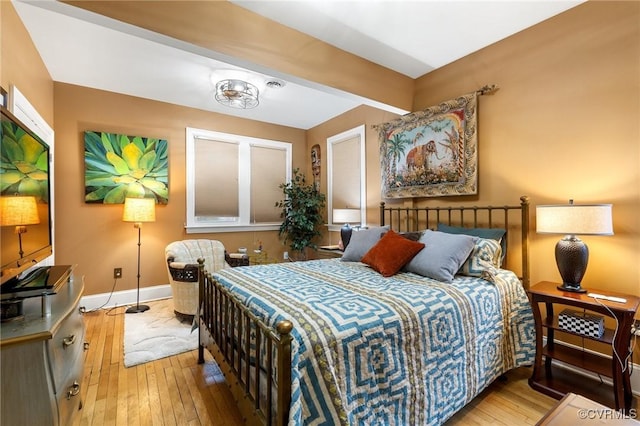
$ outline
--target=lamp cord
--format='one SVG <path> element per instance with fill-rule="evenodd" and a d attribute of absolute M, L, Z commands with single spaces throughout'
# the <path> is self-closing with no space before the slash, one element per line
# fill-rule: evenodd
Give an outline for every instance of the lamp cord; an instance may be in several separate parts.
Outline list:
<path fill-rule="evenodd" d="M 117 279 L 114 279 L 114 282 L 108 298 L 102 305 L 93 309 L 89 310 L 82 310 L 82 314 L 95 312 L 105 307 L 109 302 L 114 292 L 117 281 Z M 115 307 L 110 308 L 109 312 L 117 307 L 118 306 L 113 306 Z M 85 277 L 83 274 L 82 279 L 84 285 L 84 281 Z"/>
<path fill-rule="evenodd" d="M 633 354 L 633 349 L 635 344 L 636 338 L 635 333 L 633 339 L 628 348 L 628 354 L 623 361 L 620 356 L 617 352 L 615 346 L 615 342 L 619 328 L 619 321 L 611 309 L 597 298 L 593 298 L 597 303 L 605 308 L 614 319 L 616 323 L 616 326 L 614 332 L 612 345 L 612 353 L 622 368 L 621 372 L 625 372 L 629 364 L 629 360 Z"/>

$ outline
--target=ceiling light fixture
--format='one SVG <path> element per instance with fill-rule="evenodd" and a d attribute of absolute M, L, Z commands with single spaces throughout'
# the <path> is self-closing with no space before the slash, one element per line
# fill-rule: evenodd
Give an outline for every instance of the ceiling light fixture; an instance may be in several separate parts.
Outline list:
<path fill-rule="evenodd" d="M 240 109 L 248 109 L 256 107 L 259 103 L 258 96 L 259 92 L 257 87 L 250 83 L 241 80 L 233 79 L 227 79 L 218 82 L 216 85 L 215 99 L 220 103 L 227 106 Z"/>

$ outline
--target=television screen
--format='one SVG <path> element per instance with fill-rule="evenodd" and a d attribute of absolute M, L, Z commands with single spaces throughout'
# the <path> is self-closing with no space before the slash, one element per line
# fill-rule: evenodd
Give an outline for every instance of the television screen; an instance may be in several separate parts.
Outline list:
<path fill-rule="evenodd" d="M 0 243 L 1 285 L 10 280 L 52 254 L 50 195 L 50 177 L 49 173 L 50 149 L 48 145 L 25 125 L 17 119 L 5 107 L 1 107 L 0 144 L 0 220 L 1 228 Z"/>

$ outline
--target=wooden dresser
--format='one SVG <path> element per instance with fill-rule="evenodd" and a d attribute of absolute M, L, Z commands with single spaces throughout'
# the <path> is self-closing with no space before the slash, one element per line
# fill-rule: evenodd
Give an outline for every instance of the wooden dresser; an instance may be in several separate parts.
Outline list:
<path fill-rule="evenodd" d="M 80 396 L 83 373 L 85 338 L 85 328 L 82 316 L 79 310 L 79 304 L 83 289 L 83 284 L 71 276 L 68 282 L 59 289 L 57 294 L 44 297 L 34 297 L 24 300 L 24 318 L 1 323 L 0 339 L 1 377 L 0 397 L 1 401 L 1 412 L 0 425 L 70 425 L 82 406 Z M 44 307 L 48 303 L 47 310 L 51 313 L 43 316 Z"/>

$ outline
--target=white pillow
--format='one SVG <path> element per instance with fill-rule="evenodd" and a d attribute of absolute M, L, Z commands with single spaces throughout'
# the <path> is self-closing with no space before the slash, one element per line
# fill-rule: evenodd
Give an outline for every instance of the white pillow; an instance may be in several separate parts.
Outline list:
<path fill-rule="evenodd" d="M 478 237 L 472 252 L 464 263 L 459 273 L 463 275 L 475 277 L 480 277 L 489 281 L 494 282 L 495 275 L 502 261 L 502 248 L 500 242 L 492 239 L 487 239 Z"/>

